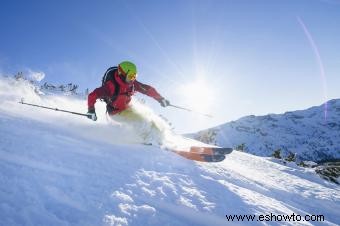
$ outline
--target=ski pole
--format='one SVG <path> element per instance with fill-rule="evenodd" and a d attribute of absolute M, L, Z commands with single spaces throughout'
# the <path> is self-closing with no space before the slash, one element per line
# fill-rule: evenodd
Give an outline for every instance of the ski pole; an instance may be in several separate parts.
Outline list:
<path fill-rule="evenodd" d="M 195 111 L 190 109 L 175 105 L 171 104 L 169 104 L 169 106 L 184 110 L 191 112 L 197 113 L 208 117 L 214 117 L 212 115 L 200 112 Z"/>
<path fill-rule="evenodd" d="M 88 114 L 80 113 L 71 111 L 63 110 L 61 109 L 48 107 L 40 105 L 33 104 L 27 103 L 24 102 L 22 98 L 20 102 L 18 102 L 18 103 L 26 105 L 28 105 L 41 108 L 53 110 L 67 113 L 78 115 L 84 116 L 88 116 Z"/>

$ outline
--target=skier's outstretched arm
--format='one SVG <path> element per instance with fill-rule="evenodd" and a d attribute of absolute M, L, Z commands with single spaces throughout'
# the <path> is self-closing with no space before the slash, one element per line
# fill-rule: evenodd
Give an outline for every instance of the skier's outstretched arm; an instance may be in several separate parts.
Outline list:
<path fill-rule="evenodd" d="M 135 90 L 141 93 L 151 97 L 158 101 L 161 105 L 161 106 L 165 107 L 170 105 L 170 102 L 159 94 L 156 89 L 149 85 L 144 84 L 138 81 L 135 81 Z"/>
<path fill-rule="evenodd" d="M 104 86 L 97 88 L 88 95 L 88 112 L 89 118 L 95 121 L 96 121 L 97 117 L 96 118 L 95 106 L 96 100 L 102 98 L 110 98 L 113 94 L 115 90 L 115 86 L 110 82 L 107 82 Z"/>

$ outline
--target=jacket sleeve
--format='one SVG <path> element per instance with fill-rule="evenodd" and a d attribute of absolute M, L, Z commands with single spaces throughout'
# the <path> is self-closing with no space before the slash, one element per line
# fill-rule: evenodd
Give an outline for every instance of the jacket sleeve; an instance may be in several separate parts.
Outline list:
<path fill-rule="evenodd" d="M 105 85 L 95 89 L 95 90 L 88 95 L 88 107 L 89 109 L 93 109 L 95 108 L 94 106 L 95 104 L 97 99 L 104 98 L 109 98 L 114 94 L 115 88 L 115 87 L 113 83 L 109 81 Z"/>
<path fill-rule="evenodd" d="M 158 101 L 163 98 L 157 91 L 156 89 L 151 86 L 147 85 L 137 81 L 135 81 L 135 89 L 136 91 L 151 97 Z"/>

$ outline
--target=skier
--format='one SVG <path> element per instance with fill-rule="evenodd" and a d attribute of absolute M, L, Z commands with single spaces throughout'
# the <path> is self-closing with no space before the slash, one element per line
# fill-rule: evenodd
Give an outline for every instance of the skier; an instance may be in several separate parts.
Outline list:
<path fill-rule="evenodd" d="M 88 118 L 96 121 L 97 119 L 95 108 L 95 103 L 97 99 L 103 99 L 106 103 L 107 114 L 112 115 L 119 114 L 127 110 L 130 106 L 130 102 L 132 97 L 136 91 L 144 94 L 153 98 L 158 101 L 162 107 L 170 106 L 170 102 L 159 94 L 156 89 L 148 85 L 142 83 L 136 80 L 137 76 L 137 70 L 136 65 L 131 62 L 127 61 L 123 61 L 116 67 L 110 67 L 106 72 L 103 78 L 102 86 L 96 89 L 88 95 Z"/>

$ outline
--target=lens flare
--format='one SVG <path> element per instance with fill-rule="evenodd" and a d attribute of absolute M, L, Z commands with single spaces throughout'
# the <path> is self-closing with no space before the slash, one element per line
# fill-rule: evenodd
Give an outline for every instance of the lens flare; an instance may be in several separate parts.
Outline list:
<path fill-rule="evenodd" d="M 297 17 L 297 19 L 301 26 L 312 48 L 314 53 L 320 70 L 320 74 L 323 86 L 324 97 L 325 101 L 324 108 L 324 118 L 326 122 L 327 116 L 327 108 L 328 110 L 327 103 L 328 98 L 327 91 L 327 86 L 325 72 L 324 67 L 319 50 L 316 44 L 313 39 L 311 34 L 304 23 L 300 17 Z"/>

